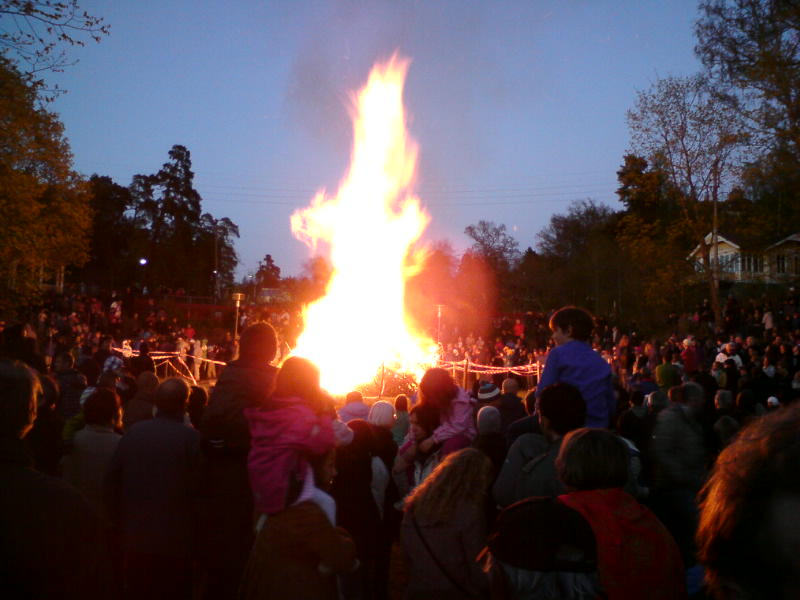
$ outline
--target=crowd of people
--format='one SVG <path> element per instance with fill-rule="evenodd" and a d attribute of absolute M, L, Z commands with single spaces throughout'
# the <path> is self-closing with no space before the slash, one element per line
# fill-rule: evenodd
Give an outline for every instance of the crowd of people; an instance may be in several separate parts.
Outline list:
<path fill-rule="evenodd" d="M 795 327 L 796 301 L 791 290 L 785 304 L 755 329 L 746 318 L 732 321 L 728 332 L 703 331 L 656 341 L 606 326 L 580 308 L 566 307 L 549 316 L 547 350 L 524 318 L 501 324 L 494 351 L 541 351 L 544 367 L 536 387 L 517 377 L 479 377 L 469 389 L 459 387 L 448 370 L 433 367 L 424 374 L 414 395 L 371 401 L 355 389 L 339 404 L 320 387 L 320 370 L 308 360 L 294 356 L 276 363 L 282 342 L 270 322 L 248 324 L 217 373 L 211 390 L 159 372 L 146 344 L 199 337 L 155 310 L 135 325 L 137 353 L 126 356 L 114 349 L 126 330 L 124 311 L 76 296 L 40 311 L 35 324 L 5 326 L 0 336 L 0 586 L 20 597 L 175 598 L 533 598 L 789 598 L 799 591 L 796 518 L 800 444 L 800 327 Z M 460 347 L 478 346 L 478 336 L 466 336 Z"/>
<path fill-rule="evenodd" d="M 683 313 L 673 312 L 665 317 L 662 329 L 670 332 L 671 338 L 660 340 L 644 331 L 634 322 L 623 324 L 615 317 L 596 317 L 591 345 L 609 361 L 618 364 L 646 351 L 650 356 L 665 343 L 672 345 L 690 335 L 710 347 L 718 347 L 726 341 L 738 338 L 739 345 L 747 337 L 769 343 L 777 336 L 791 347 L 800 329 L 800 302 L 793 286 L 782 297 L 753 299 L 740 303 L 733 294 L 729 295 L 722 310 L 722 322 L 716 325 L 708 299 L 700 302 L 693 311 Z M 441 356 L 444 361 L 459 361 L 467 358 L 476 364 L 511 367 L 543 361 L 552 342 L 549 327 L 549 314 L 530 312 L 495 316 L 487 332 L 462 331 L 458 323 L 444 323 L 440 329 Z"/>

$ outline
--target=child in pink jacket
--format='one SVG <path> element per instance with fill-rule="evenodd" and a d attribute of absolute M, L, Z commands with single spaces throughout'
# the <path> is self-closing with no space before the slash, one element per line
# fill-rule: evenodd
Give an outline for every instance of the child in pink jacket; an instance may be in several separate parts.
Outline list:
<path fill-rule="evenodd" d="M 421 451 L 426 452 L 435 444 L 442 443 L 441 456 L 469 446 L 476 435 L 474 415 L 474 402 L 467 392 L 456 385 L 449 373 L 445 370 L 440 368 L 432 368 L 427 371 L 420 382 L 419 395 L 421 404 L 427 404 L 435 406 L 438 410 L 440 424 L 429 439 L 422 442 L 419 447 Z"/>
<path fill-rule="evenodd" d="M 334 447 L 334 431 L 331 411 L 319 384 L 319 369 L 308 360 L 292 356 L 283 365 L 277 376 L 275 391 L 262 407 L 245 409 L 244 413 L 248 421 L 251 438 L 251 444 L 248 460 L 248 472 L 256 510 L 264 514 L 275 514 L 301 499 L 304 489 L 310 489 L 306 482 L 313 474 L 307 457 L 323 455 Z"/>

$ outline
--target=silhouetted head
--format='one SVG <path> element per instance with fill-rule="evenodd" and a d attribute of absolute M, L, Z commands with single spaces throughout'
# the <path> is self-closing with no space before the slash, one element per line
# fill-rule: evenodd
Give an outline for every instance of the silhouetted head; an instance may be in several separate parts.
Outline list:
<path fill-rule="evenodd" d="M 561 480 L 567 488 L 574 490 L 588 490 L 624 487 L 628 479 L 629 453 L 627 446 L 621 439 L 607 430 L 590 428 L 581 428 L 567 434 L 562 443 L 556 462 L 556 468 Z"/>
<path fill-rule="evenodd" d="M 277 338 L 275 330 L 270 324 L 261 322 L 249 326 L 242 331 L 239 342 L 239 358 L 249 361 L 269 363 L 274 359 L 277 352 Z"/>
<path fill-rule="evenodd" d="M 0 360 L 0 438 L 23 438 L 32 427 L 36 417 L 38 396 L 43 392 L 37 375 L 31 368 L 20 361 Z"/>
<path fill-rule="evenodd" d="M 537 403 L 541 425 L 558 435 L 562 436 L 575 429 L 583 427 L 586 420 L 586 404 L 578 389 L 571 385 L 561 382 L 557 382 L 544 389 Z"/>
<path fill-rule="evenodd" d="M 317 366 L 309 360 L 301 357 L 290 357 L 283 364 L 277 376 L 273 396 L 280 398 L 301 398 L 321 411 L 327 405 L 326 398 L 320 386 L 320 372 Z"/>
<path fill-rule="evenodd" d="M 594 326 L 594 320 L 591 314 L 586 310 L 573 306 L 568 306 L 560 309 L 553 314 L 549 322 L 549 326 L 552 332 L 558 328 L 574 340 L 588 341 L 591 337 Z"/>
<path fill-rule="evenodd" d="M 404 394 L 400 394 L 395 397 L 395 401 L 394 405 L 396 411 L 403 412 L 408 412 L 408 397 Z"/>
<path fill-rule="evenodd" d="M 436 407 L 441 416 L 449 412 L 452 402 L 456 397 L 458 392 L 458 388 L 447 370 L 440 368 L 430 368 L 425 374 L 420 382 L 419 391 L 420 404 L 427 404 Z"/>
<path fill-rule="evenodd" d="M 119 417 L 120 405 L 120 399 L 116 392 L 107 388 L 100 387 L 95 389 L 86 399 L 83 406 L 83 412 L 85 420 L 87 424 L 100 425 L 107 426 L 116 423 Z"/>
<path fill-rule="evenodd" d="M 155 400 L 159 412 L 169 416 L 178 418 L 183 416 L 186 410 L 190 389 L 189 385 L 182 379 L 178 378 L 168 378 L 157 387 Z"/>

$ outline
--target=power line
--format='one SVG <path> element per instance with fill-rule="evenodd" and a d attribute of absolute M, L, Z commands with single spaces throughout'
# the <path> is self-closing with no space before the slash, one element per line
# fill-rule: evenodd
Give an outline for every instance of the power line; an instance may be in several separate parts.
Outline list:
<path fill-rule="evenodd" d="M 608 188 L 588 187 L 581 190 L 570 190 L 546 192 L 534 192 L 511 194 L 483 194 L 483 197 L 477 196 L 463 196 L 460 200 L 454 196 L 439 201 L 422 196 L 421 201 L 423 206 L 435 207 L 470 206 L 490 206 L 535 204 L 553 202 L 561 202 L 566 197 L 572 197 L 578 200 L 609 193 Z M 205 196 L 204 200 L 211 202 L 251 204 L 258 205 L 276 205 L 295 206 L 306 203 L 312 196 L 267 195 L 258 194 L 228 193 L 224 196 L 210 195 Z"/>

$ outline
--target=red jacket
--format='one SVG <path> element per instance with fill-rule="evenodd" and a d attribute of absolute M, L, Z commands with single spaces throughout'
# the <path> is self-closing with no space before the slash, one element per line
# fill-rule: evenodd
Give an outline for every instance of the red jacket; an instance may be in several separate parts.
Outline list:
<path fill-rule="evenodd" d="M 672 536 L 654 515 L 623 490 L 617 488 L 597 490 L 572 492 L 558 497 L 560 501 L 581 514 L 589 523 L 595 536 L 598 550 L 598 568 L 603 597 L 609 600 L 635 600 L 643 598 L 669 600 L 687 598 L 684 569 L 680 552 Z"/>

